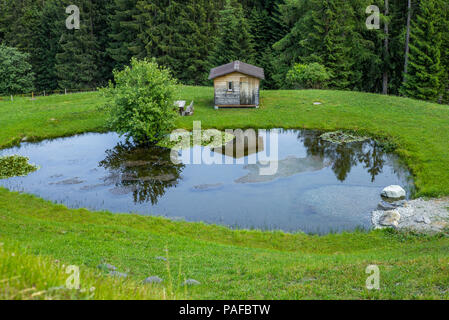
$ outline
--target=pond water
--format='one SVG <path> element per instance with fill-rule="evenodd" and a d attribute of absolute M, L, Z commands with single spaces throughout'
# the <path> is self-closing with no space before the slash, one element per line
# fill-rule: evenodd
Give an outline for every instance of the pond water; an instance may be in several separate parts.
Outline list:
<path fill-rule="evenodd" d="M 106 210 L 117 213 L 132 213 L 161 216 L 195 222 L 202 222 L 246 229 L 281 230 L 289 232 L 301 231 L 321 234 L 371 228 L 370 214 L 380 202 L 380 193 L 385 186 L 396 184 L 403 186 L 410 195 L 413 191 L 413 182 L 407 169 L 401 165 L 396 156 L 384 153 L 374 141 L 355 142 L 347 144 L 335 144 L 322 140 L 319 132 L 300 130 L 274 130 L 278 135 L 278 170 L 274 175 L 260 176 L 259 171 L 260 164 L 248 164 L 253 155 L 273 149 L 270 139 L 257 138 L 258 149 L 247 148 L 245 154 L 238 156 L 219 150 L 211 150 L 206 147 L 195 147 L 191 150 L 180 152 L 179 156 L 197 150 L 218 154 L 234 164 L 222 165 L 191 164 L 185 163 L 174 164 L 170 158 L 170 150 L 158 147 L 135 147 L 114 133 L 102 134 L 87 134 L 35 143 L 24 143 L 19 147 L 0 151 L 0 155 L 19 154 L 30 158 L 30 162 L 40 166 L 39 170 L 25 177 L 18 177 L 0 181 L 0 185 L 12 190 L 29 193 L 74 208 L 87 208 L 93 210 Z"/>

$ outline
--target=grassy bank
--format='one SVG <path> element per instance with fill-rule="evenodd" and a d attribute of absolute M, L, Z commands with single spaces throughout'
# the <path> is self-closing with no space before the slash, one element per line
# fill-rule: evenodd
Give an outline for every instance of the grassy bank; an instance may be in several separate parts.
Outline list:
<path fill-rule="evenodd" d="M 88 300 L 98 299 L 103 300 L 118 299 L 122 300 L 143 299 L 153 299 L 162 300 L 183 298 L 182 294 L 176 295 L 173 291 L 168 293 L 159 285 L 147 285 L 110 276 L 101 276 L 85 267 L 63 265 L 60 261 L 46 257 L 23 253 L 23 248 L 10 244 L 0 243 L 0 300 Z M 79 274 L 79 284 L 72 282 L 71 275 L 77 280 Z M 70 267 L 78 268 L 74 273 Z M 70 289 L 66 286 L 69 279 Z"/>
<path fill-rule="evenodd" d="M 164 219 L 67 209 L 33 197 L 0 190 L 0 202 L 6 204 L 0 208 L 1 242 L 17 241 L 31 253 L 54 257 L 66 263 L 83 266 L 93 274 L 100 263 L 109 263 L 117 267 L 120 272 L 126 272 L 136 283 L 150 276 L 159 276 L 181 293 L 184 279 L 194 279 L 201 282 L 200 286 L 186 288 L 185 296 L 189 298 L 211 299 L 352 299 L 449 298 L 448 286 L 449 282 L 449 239 L 444 236 L 418 236 L 399 234 L 384 231 L 331 235 L 323 237 L 252 231 L 232 231 L 223 227 L 169 221 Z M 381 271 L 381 291 L 368 291 L 365 286 L 367 265 L 378 264 Z M 161 260 L 161 256 L 168 260 L 170 268 Z"/>
<path fill-rule="evenodd" d="M 168 292 L 180 292 L 188 298 L 211 299 L 233 298 L 254 299 L 309 299 L 449 298 L 449 238 L 444 235 L 434 236 L 420 236 L 384 231 L 319 236 L 250 231 L 233 231 L 223 227 L 168 221 L 164 219 L 68 209 L 28 195 L 15 193 L 0 188 L 0 241 L 9 246 L 20 246 L 16 251 L 29 253 L 21 255 L 27 270 L 38 264 L 37 259 L 79 265 L 92 277 L 81 282 L 81 287 L 90 285 L 99 275 L 98 264 L 109 263 L 129 274 L 132 284 L 141 289 L 141 281 L 149 276 L 161 276 L 165 281 L 161 286 Z M 293 128 L 350 129 L 386 138 L 398 146 L 398 150 L 415 174 L 420 195 L 449 195 L 449 107 L 405 99 L 360 93 L 325 91 L 263 91 L 263 104 L 259 110 L 215 110 L 211 107 L 213 94 L 212 88 L 182 88 L 180 98 L 195 101 L 195 117 L 179 119 L 179 127 L 190 128 L 193 120 L 201 120 L 204 128 L 272 128 L 276 127 Z M 35 101 L 24 98 L 13 101 L 0 101 L 0 146 L 4 147 L 16 144 L 25 137 L 30 141 L 91 131 L 104 131 L 104 115 L 95 108 L 102 104 L 102 98 L 95 93 L 39 98 Z M 368 291 L 365 286 L 366 267 L 371 264 L 379 265 L 381 273 L 381 291 Z M 9 291 L 22 290 L 31 284 L 24 275 L 14 273 L 14 267 L 0 268 L 0 280 L 24 277 L 24 282 L 11 285 Z M 107 294 L 95 298 L 118 298 L 127 294 L 126 287 L 105 284 Z M 159 298 L 162 291 L 151 290 L 130 298 Z M 182 281 L 193 278 L 201 282 L 200 286 L 182 288 Z M 65 277 L 57 271 L 51 286 L 61 286 Z M 45 277 L 44 268 L 37 268 L 32 271 L 33 277 Z M 0 285 L 2 289 L 14 282 L 2 281 Z M 314 101 L 323 102 L 322 106 L 313 106 Z M 42 285 L 38 292 L 51 287 Z"/>

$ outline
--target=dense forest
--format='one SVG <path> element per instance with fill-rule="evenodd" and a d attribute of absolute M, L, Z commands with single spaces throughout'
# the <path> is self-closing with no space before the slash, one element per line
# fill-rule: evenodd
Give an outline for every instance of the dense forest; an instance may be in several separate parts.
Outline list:
<path fill-rule="evenodd" d="M 182 84 L 207 85 L 209 68 L 237 59 L 263 67 L 266 73 L 265 88 L 274 89 L 295 87 L 286 74 L 296 65 L 319 64 L 329 74 L 324 87 L 342 90 L 354 90 L 407 96 L 419 99 L 441 102 L 449 102 L 449 1 L 445 0 L 52 0 L 0 0 L 0 40 L 3 45 L 19 49 L 28 58 L 34 78 L 34 90 L 79 89 L 95 88 L 106 84 L 112 77 L 112 71 L 128 64 L 131 58 L 155 57 L 159 64 L 169 67 Z M 73 4 L 80 8 L 80 29 L 66 29 L 66 7 Z M 371 13 L 366 10 L 372 4 L 380 9 L 380 28 L 368 28 L 366 22 Z"/>

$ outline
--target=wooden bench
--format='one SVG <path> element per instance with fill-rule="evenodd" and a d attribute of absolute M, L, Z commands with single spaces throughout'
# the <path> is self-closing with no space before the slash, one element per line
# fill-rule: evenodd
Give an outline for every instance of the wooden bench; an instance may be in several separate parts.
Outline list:
<path fill-rule="evenodd" d="M 178 111 L 181 116 L 192 116 L 194 113 L 194 101 L 192 101 L 190 105 L 186 108 L 186 101 L 179 100 L 181 101 L 175 101 L 175 106 L 177 107 Z"/>

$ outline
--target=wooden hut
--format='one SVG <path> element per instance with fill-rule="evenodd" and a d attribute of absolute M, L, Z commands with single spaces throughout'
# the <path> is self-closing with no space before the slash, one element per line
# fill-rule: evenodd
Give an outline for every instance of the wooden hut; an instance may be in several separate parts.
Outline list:
<path fill-rule="evenodd" d="M 234 62 L 214 68 L 210 73 L 209 80 L 214 80 L 215 100 L 215 108 L 236 107 L 250 107 L 257 108 L 259 107 L 260 87 L 260 80 L 265 79 L 264 73 L 264 69 L 238 61 L 234 61 Z"/>

